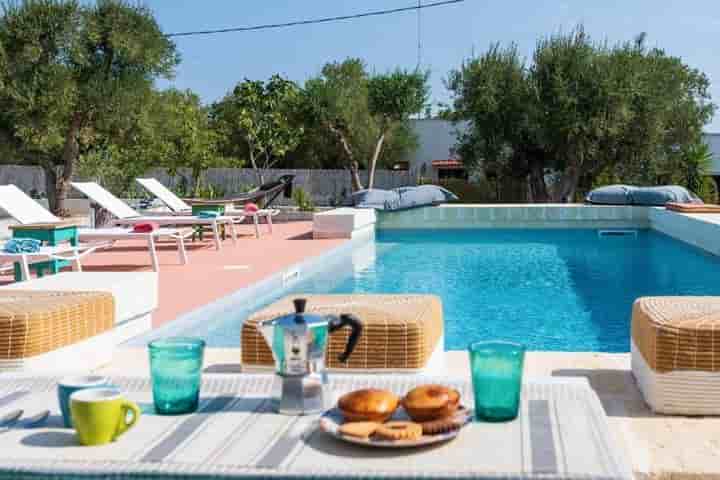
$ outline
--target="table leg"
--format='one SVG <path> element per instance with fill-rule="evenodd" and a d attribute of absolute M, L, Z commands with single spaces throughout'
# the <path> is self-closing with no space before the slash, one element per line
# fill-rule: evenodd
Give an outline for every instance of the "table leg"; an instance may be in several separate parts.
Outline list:
<path fill-rule="evenodd" d="M 253 219 L 255 230 L 255 234 L 258 239 L 260 238 L 259 223 L 259 215 L 256 213 L 253 214 Z"/>
<path fill-rule="evenodd" d="M 273 226 L 272 217 L 272 213 L 268 213 L 266 217 L 268 226 L 268 230 L 272 235 L 273 231 Z"/>
<path fill-rule="evenodd" d="M 21 269 L 21 281 L 30 279 L 30 273 L 29 264 L 28 260 L 27 255 L 21 255 L 21 263 L 20 261 Z"/>

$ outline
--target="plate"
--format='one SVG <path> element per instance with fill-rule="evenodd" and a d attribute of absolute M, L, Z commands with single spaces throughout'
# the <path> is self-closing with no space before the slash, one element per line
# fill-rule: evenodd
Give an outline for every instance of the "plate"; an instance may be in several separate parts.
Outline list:
<path fill-rule="evenodd" d="M 462 406 L 454 416 L 460 421 L 461 427 L 450 432 L 440 434 L 428 435 L 424 435 L 418 439 L 414 440 L 393 440 L 381 439 L 376 437 L 362 438 L 346 435 L 340 432 L 339 428 L 345 420 L 340 411 L 336 408 L 331 409 L 323 413 L 320 419 L 319 428 L 324 432 L 340 440 L 350 443 L 372 447 L 387 448 L 406 448 L 419 447 L 431 445 L 449 441 L 457 437 L 463 429 L 471 422 L 472 418 L 471 412 Z M 403 410 L 399 409 L 391 420 L 406 421 L 409 419 Z"/>

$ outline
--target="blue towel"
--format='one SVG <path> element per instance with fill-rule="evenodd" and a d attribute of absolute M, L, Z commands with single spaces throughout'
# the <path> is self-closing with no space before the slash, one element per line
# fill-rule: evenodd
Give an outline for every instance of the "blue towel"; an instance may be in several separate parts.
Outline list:
<path fill-rule="evenodd" d="M 39 251 L 43 243 L 39 240 L 30 238 L 13 238 L 6 242 L 3 248 L 3 252 L 12 254 L 23 253 L 35 253 Z"/>
<path fill-rule="evenodd" d="M 220 212 L 210 211 L 201 211 L 197 213 L 197 217 L 203 219 L 214 219 L 220 216 Z"/>

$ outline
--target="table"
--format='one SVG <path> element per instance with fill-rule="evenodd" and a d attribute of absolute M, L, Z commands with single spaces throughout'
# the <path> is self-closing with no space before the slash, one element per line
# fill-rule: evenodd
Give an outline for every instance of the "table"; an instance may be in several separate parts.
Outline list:
<path fill-rule="evenodd" d="M 64 242 L 68 242 L 73 246 L 78 246 L 78 234 L 77 229 L 78 225 L 73 223 L 36 223 L 38 224 L 12 225 L 8 228 L 12 229 L 13 238 L 31 238 L 39 240 L 45 245 L 50 246 L 57 246 Z M 55 259 L 50 261 L 35 263 L 30 267 L 35 270 L 38 277 L 42 277 L 45 271 L 48 270 L 52 273 L 58 273 L 61 268 L 70 265 L 69 261 Z M 23 275 L 20 263 L 15 263 L 14 273 L 16 281 L 21 281 Z"/>
<path fill-rule="evenodd" d="M 206 375 L 203 380 L 201 407 L 197 413 L 183 416 L 158 416 L 153 413 L 150 383 L 146 378 L 115 378 L 111 380 L 145 411 L 137 425 L 114 444 L 91 448 L 78 446 L 72 430 L 61 429 L 55 398 L 56 378 L 23 378 L 0 381 L 0 415 L 21 407 L 30 416 L 46 408 L 54 408 L 49 425 L 32 430 L 12 429 L 0 434 L 0 473 L 15 474 L 93 475 L 119 478 L 124 475 L 140 475 L 152 478 L 216 476 L 242 478 L 255 477 L 308 478 L 514 478 L 631 480 L 632 474 L 622 449 L 609 431 L 607 418 L 597 397 L 586 381 L 577 379 L 531 381 L 524 385 L 520 418 L 508 423 L 474 423 L 465 428 L 456 440 L 437 447 L 418 450 L 380 450 L 342 443 L 317 430 L 317 416 L 296 417 L 274 414 L 268 397 L 272 389 L 273 376 L 245 374 L 241 375 Z M 335 395 L 370 386 L 388 388 L 400 394 L 421 383 L 440 382 L 460 389 L 465 403 L 472 403 L 469 381 L 406 375 L 386 376 L 331 375 L 330 387 Z"/>

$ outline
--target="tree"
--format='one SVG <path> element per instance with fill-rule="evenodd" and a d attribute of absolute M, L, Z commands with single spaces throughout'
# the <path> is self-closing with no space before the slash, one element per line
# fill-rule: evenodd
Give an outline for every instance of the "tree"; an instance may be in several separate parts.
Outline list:
<path fill-rule="evenodd" d="M 368 76 L 364 64 L 360 59 L 350 58 L 344 61 L 325 64 L 319 77 L 309 79 L 305 84 L 305 117 L 319 125 L 332 136 L 339 145 L 345 158 L 345 163 L 351 174 L 352 190 L 359 190 L 363 188 L 359 173 L 359 159 L 363 156 L 357 152 L 361 145 L 368 144 L 367 137 L 373 138 L 376 126 L 369 110 L 368 94 Z"/>
<path fill-rule="evenodd" d="M 259 184 L 264 183 L 263 171 L 273 167 L 279 160 L 298 146 L 303 136 L 304 128 L 297 120 L 297 114 L 301 99 L 300 89 L 293 83 L 277 75 L 273 75 L 267 82 L 246 80 L 238 84 L 231 93 L 213 106 L 213 118 L 222 136 L 228 141 L 239 136 L 244 139 L 251 165 L 256 173 Z"/>
<path fill-rule="evenodd" d="M 574 201 L 579 189 L 591 186 L 597 178 L 617 178 L 634 183 L 649 184 L 671 176 L 687 158 L 682 152 L 699 142 L 703 127 L 712 117 L 715 107 L 710 100 L 708 78 L 660 49 L 647 49 L 644 34 L 633 41 L 611 47 L 593 42 L 581 28 L 567 34 L 558 34 L 539 41 L 529 66 L 520 61 L 515 48 L 502 49 L 496 45 L 480 57 L 466 62 L 449 76 L 448 85 L 454 96 L 455 117 L 471 119 L 471 128 L 459 141 L 459 149 L 467 161 L 481 161 L 485 169 L 496 168 L 528 179 L 533 200 Z"/>
<path fill-rule="evenodd" d="M 98 142 L 99 131 L 114 132 L 113 123 L 122 124 L 141 108 L 157 76 L 170 76 L 179 60 L 174 45 L 161 31 L 151 12 L 147 8 L 122 0 L 98 0 L 95 4 L 85 5 L 73 0 L 27 0 L 21 3 L 5 3 L 0 21 L 0 44 L 3 50 L 0 61 L 0 136 L 24 163 L 42 166 L 46 176 L 46 191 L 52 211 L 62 214 L 64 202 L 79 156 L 98 146 L 105 149 L 110 139 Z"/>
<path fill-rule="evenodd" d="M 409 120 L 410 116 L 420 112 L 426 105 L 429 91 L 427 83 L 429 74 L 418 71 L 409 72 L 398 69 L 391 73 L 378 75 L 371 77 L 368 83 L 368 105 L 370 113 L 376 118 L 379 131 L 370 165 L 368 188 L 373 189 L 376 166 L 387 136 Z"/>

